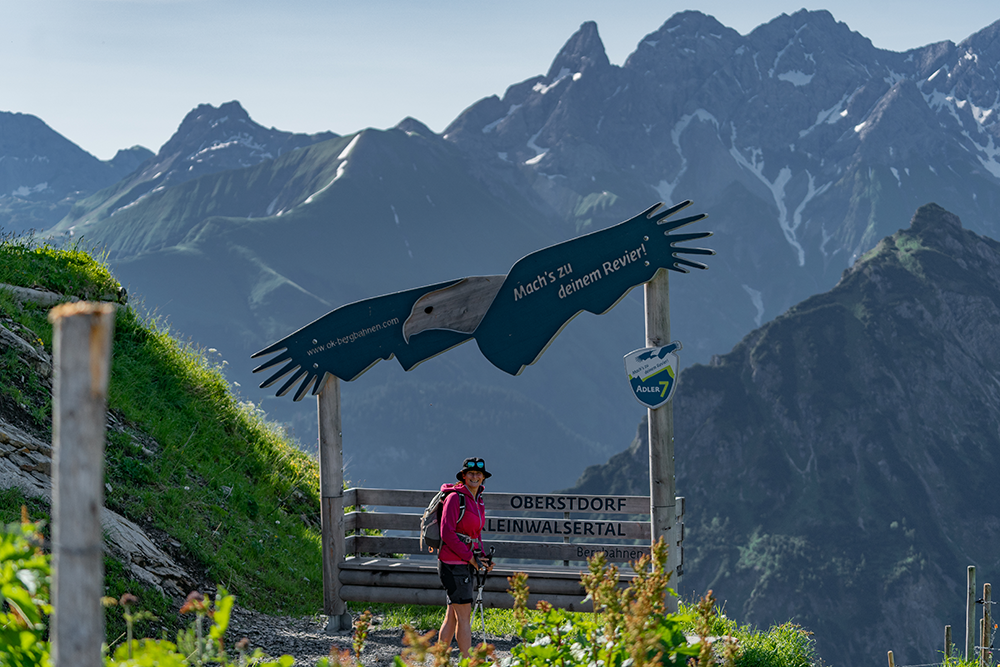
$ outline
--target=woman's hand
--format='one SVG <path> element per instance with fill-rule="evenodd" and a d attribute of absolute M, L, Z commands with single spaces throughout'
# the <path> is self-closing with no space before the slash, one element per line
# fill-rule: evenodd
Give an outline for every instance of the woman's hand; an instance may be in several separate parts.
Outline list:
<path fill-rule="evenodd" d="M 477 571 L 481 569 L 485 569 L 487 573 L 492 571 L 494 565 L 491 560 L 481 560 L 474 556 L 470 563 Z"/>

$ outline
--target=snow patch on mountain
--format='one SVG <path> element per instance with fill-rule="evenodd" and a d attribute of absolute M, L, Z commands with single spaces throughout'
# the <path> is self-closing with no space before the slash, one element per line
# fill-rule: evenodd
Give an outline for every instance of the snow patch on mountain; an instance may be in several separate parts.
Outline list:
<path fill-rule="evenodd" d="M 215 141 L 207 147 L 202 148 L 187 159 L 190 160 L 203 156 L 211 152 L 228 148 L 235 146 L 242 146 L 251 150 L 261 159 L 270 159 L 274 156 L 266 149 L 266 146 L 255 140 L 249 133 L 242 132 L 231 136 L 222 141 Z"/>
<path fill-rule="evenodd" d="M 549 149 L 538 146 L 536 142 L 542 131 L 541 129 L 528 139 L 527 146 L 537 154 L 534 157 L 526 160 L 524 164 L 529 165 L 533 165 L 538 164 L 548 151 Z"/>
<path fill-rule="evenodd" d="M 390 204 L 390 208 L 392 212 L 395 224 L 397 228 L 401 228 L 400 220 L 397 212 L 394 205 Z M 405 247 L 407 251 L 408 255 L 412 260 L 413 254 L 409 243 L 407 238 L 403 234 L 402 239 Z M 429 195 L 427 200 L 431 201 L 430 200 Z"/>
<path fill-rule="evenodd" d="M 895 85 L 895 84 L 908 78 L 908 77 L 893 70 L 889 70 L 889 74 L 882 79 L 891 87 Z"/>
<path fill-rule="evenodd" d="M 835 123 L 845 116 L 847 112 L 842 108 L 854 93 L 845 93 L 837 103 L 830 108 L 822 110 L 817 113 L 816 121 L 809 127 L 799 132 L 799 137 L 802 138 L 824 123 L 829 124 Z"/>
<path fill-rule="evenodd" d="M 133 201 L 129 203 L 118 208 L 111 212 L 110 217 L 112 217 L 116 214 L 122 211 L 133 207 L 141 201 L 146 198 L 147 195 L 144 194 Z"/>
<path fill-rule="evenodd" d="M 338 166 L 335 176 L 330 182 L 320 189 L 314 192 L 304 200 L 303 204 L 309 204 L 313 202 L 316 197 L 329 188 L 345 175 L 348 164 L 348 158 L 357 144 L 362 133 L 358 133 L 341 152 L 337 159 L 342 161 Z M 278 216 L 282 215 L 284 210 L 278 212 Z M 271 207 L 268 208 L 270 213 Z"/>
<path fill-rule="evenodd" d="M 671 139 L 681 160 L 681 165 L 672 181 L 662 180 L 653 187 L 664 201 L 673 202 L 672 194 L 679 183 L 681 178 L 686 172 L 688 168 L 688 160 L 680 144 L 680 138 L 693 120 L 697 120 L 701 122 L 712 122 L 718 131 L 719 123 L 715 116 L 702 107 L 690 114 L 684 115 L 671 130 Z"/>
<path fill-rule="evenodd" d="M 319 190 L 311 194 L 303 203 L 308 204 L 312 203 L 317 196 L 329 188 L 343 176 L 346 172 L 348 161 L 345 160 L 338 165 L 337 171 L 333 179 L 325 186 Z M 353 143 L 340 155 L 344 155 L 352 147 Z M 282 211 L 278 213 L 279 217 L 284 211 Z"/>
<path fill-rule="evenodd" d="M 752 304 L 756 310 L 756 314 L 754 320 L 758 327 L 762 325 L 764 312 L 763 296 L 761 291 L 753 289 L 748 284 L 743 284 L 742 288 L 746 291 L 750 298 Z"/>
<path fill-rule="evenodd" d="M 827 191 L 834 183 L 828 182 L 817 188 L 815 185 L 815 179 L 809 171 L 805 171 L 808 178 L 807 192 L 804 198 L 795 209 L 790 227 L 790 231 L 793 237 L 797 237 L 797 231 L 800 227 L 802 222 L 802 215 L 806 207 L 811 200 Z M 797 246 L 800 252 L 799 257 L 799 262 L 800 266 L 804 265 L 804 256 L 801 251 L 801 246 Z"/>
<path fill-rule="evenodd" d="M 511 104 L 511 105 L 506 115 L 490 123 L 483 127 L 482 131 L 484 134 L 488 134 L 494 131 L 501 122 L 508 118 L 522 106 L 521 104 Z"/>
<path fill-rule="evenodd" d="M 994 138 L 990 136 L 986 145 L 982 146 L 975 142 L 969 135 L 967 131 L 963 131 L 963 135 L 971 140 L 977 151 L 976 156 L 984 168 L 988 170 L 995 178 L 1000 178 L 1000 148 L 996 144 Z"/>
<path fill-rule="evenodd" d="M 787 41 L 786 45 L 777 53 L 768 74 L 770 78 L 774 78 L 779 62 L 784 55 L 793 45 L 797 43 L 801 46 L 801 42 L 798 36 L 799 32 L 805 27 L 805 24 L 797 29 L 794 36 Z"/>
<path fill-rule="evenodd" d="M 923 96 L 930 109 L 937 111 L 946 110 L 961 125 L 961 119 L 957 111 L 955 96 L 936 90 L 923 94 Z"/>
<path fill-rule="evenodd" d="M 532 89 L 534 91 L 544 95 L 564 80 L 571 75 L 570 69 L 563 67 L 550 85 L 545 85 L 540 82 L 535 84 Z M 572 80 L 577 81 L 581 75 L 580 73 L 572 74 Z"/>
<path fill-rule="evenodd" d="M 346 160 L 349 156 L 358 142 L 358 141 L 362 133 L 358 133 L 349 143 L 343 150 L 339 155 L 337 159 L 342 160 Z"/>
<path fill-rule="evenodd" d="M 732 132 L 730 153 L 737 163 L 756 177 L 770 192 L 778 210 L 778 223 L 786 239 L 796 252 L 799 266 L 805 266 L 805 256 L 804 249 L 797 239 L 795 233 L 798 225 L 788 220 L 788 210 L 785 198 L 785 188 L 792 176 L 791 169 L 786 166 L 782 167 L 772 182 L 763 174 L 764 162 L 762 149 L 752 147 L 748 148 L 750 155 L 749 159 L 744 155 L 737 146 L 736 137 L 736 128 L 732 127 Z"/>
<path fill-rule="evenodd" d="M 43 182 L 35 185 L 36 186 L 20 186 L 12 191 L 12 196 L 19 197 L 24 197 L 28 195 L 45 191 L 49 187 L 47 182 Z"/>
<path fill-rule="evenodd" d="M 789 82 L 796 86 L 804 86 L 808 84 L 812 81 L 814 74 L 806 74 L 799 70 L 793 70 L 776 75 L 778 79 Z"/>

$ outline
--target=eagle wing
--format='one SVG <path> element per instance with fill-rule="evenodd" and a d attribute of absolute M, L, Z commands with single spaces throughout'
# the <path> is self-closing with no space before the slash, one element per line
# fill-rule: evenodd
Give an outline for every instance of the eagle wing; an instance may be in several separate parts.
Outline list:
<path fill-rule="evenodd" d="M 283 397 L 298 381 L 299 385 L 293 399 L 299 401 L 311 387 L 313 395 L 319 392 L 326 372 L 347 381 L 355 379 L 379 361 L 396 357 L 406 371 L 422 362 L 470 339 L 472 334 L 448 329 L 426 330 L 406 341 L 402 327 L 411 315 L 416 302 L 425 295 L 456 285 L 460 279 L 436 284 L 363 300 L 340 307 L 252 355 L 252 359 L 274 354 L 252 372 L 274 371 L 259 387 L 267 388 L 284 379 L 276 394 Z"/>
<path fill-rule="evenodd" d="M 542 249 L 523 257 L 511 269 L 474 334 L 477 343 L 485 357 L 499 368 L 513 375 L 521 374 L 525 366 L 535 362 L 551 342 L 574 317 L 584 310 L 597 314 L 607 312 L 633 288 L 650 280 L 660 268 L 686 273 L 692 268 L 706 269 L 707 265 L 678 255 L 715 255 L 711 249 L 675 245 L 709 237 L 711 232 L 673 234 L 675 230 L 706 218 L 703 213 L 670 221 L 666 220 L 692 203 L 686 201 L 660 211 L 662 202 L 620 224 Z"/>

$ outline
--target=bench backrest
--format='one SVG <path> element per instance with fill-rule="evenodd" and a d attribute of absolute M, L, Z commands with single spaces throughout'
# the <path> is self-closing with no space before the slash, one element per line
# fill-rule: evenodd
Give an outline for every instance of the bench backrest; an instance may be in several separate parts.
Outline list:
<path fill-rule="evenodd" d="M 648 496 L 612 496 L 557 494 L 487 493 L 483 494 L 487 512 L 487 523 L 483 537 L 488 546 L 496 547 L 496 559 L 522 559 L 546 561 L 583 561 L 599 552 L 604 552 L 608 560 L 614 562 L 633 561 L 650 552 L 650 500 Z M 431 491 L 353 488 L 345 491 L 344 506 L 357 508 L 345 516 L 345 531 L 356 533 L 346 538 L 345 555 L 374 554 L 420 554 L 419 529 L 421 514 L 436 492 Z M 356 511 L 363 506 L 415 508 L 415 512 L 396 513 L 392 512 Z M 365 529 L 409 532 L 408 536 L 377 536 L 360 534 Z M 678 517 L 683 513 L 683 498 L 678 498 Z"/>

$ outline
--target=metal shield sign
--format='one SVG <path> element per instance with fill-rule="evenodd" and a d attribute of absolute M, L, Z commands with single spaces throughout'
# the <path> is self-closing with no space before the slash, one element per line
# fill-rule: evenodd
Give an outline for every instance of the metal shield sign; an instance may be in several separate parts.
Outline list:
<path fill-rule="evenodd" d="M 633 392 L 638 401 L 648 408 L 653 409 L 660 407 L 672 398 L 676 387 L 679 368 L 679 359 L 676 353 L 682 346 L 679 341 L 674 341 L 665 346 L 645 348 L 633 351 L 624 357 L 625 368 Z"/>

